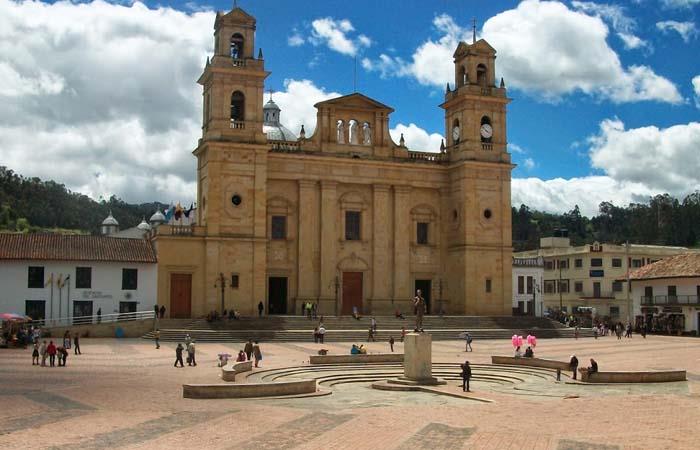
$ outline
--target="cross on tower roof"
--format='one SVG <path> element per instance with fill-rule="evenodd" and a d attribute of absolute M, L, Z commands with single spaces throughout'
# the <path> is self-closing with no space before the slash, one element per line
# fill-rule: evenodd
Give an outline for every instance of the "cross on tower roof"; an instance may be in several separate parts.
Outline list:
<path fill-rule="evenodd" d="M 274 92 L 274 90 L 270 88 L 269 90 L 268 88 L 268 91 L 270 95 L 270 96 L 269 100 L 272 101 L 272 95 Z"/>
<path fill-rule="evenodd" d="M 477 42 L 476 41 L 476 18 L 474 18 L 472 19 L 473 31 L 473 43 Z"/>

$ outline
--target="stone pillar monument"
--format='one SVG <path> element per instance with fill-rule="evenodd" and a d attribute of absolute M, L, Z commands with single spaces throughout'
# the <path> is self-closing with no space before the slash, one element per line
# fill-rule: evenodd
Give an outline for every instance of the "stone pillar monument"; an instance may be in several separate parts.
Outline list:
<path fill-rule="evenodd" d="M 432 376 L 432 338 L 430 334 L 424 333 L 410 333 L 406 335 L 404 343 L 404 376 L 396 380 L 392 380 L 389 382 L 397 382 L 400 384 L 408 384 L 431 385 L 445 384 L 446 383 Z"/>

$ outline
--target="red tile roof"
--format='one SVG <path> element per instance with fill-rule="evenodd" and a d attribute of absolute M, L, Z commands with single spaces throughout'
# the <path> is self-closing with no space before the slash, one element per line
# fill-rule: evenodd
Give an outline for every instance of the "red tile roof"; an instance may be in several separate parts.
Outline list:
<path fill-rule="evenodd" d="M 700 253 L 696 252 L 690 252 L 666 258 L 654 263 L 646 265 L 631 272 L 630 277 L 631 280 L 640 280 L 666 278 L 681 278 L 700 277 Z"/>
<path fill-rule="evenodd" d="M 142 263 L 157 263 L 156 253 L 148 240 L 142 239 L 113 238 L 102 236 L 79 235 L 39 234 L 0 234 L 0 260 L 30 260 L 75 261 L 119 262 Z"/>

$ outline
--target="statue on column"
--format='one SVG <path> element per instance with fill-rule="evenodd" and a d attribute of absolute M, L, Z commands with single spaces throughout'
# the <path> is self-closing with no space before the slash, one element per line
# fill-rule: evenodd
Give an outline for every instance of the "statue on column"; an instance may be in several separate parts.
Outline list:
<path fill-rule="evenodd" d="M 427 307 L 425 300 L 422 296 L 422 294 L 420 289 L 416 291 L 416 295 L 413 300 L 414 308 L 414 312 L 416 316 L 415 332 L 424 332 L 423 325 L 423 318 L 426 311 Z"/>

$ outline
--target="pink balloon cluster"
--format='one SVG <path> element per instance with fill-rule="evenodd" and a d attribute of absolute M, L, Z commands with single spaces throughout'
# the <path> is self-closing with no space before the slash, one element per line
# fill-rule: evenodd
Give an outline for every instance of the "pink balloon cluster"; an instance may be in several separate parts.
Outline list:
<path fill-rule="evenodd" d="M 515 348 L 519 347 L 523 345 L 523 336 L 513 335 L 511 339 L 513 347 Z"/>
<path fill-rule="evenodd" d="M 531 335 L 528 335 L 526 339 L 526 341 L 529 346 L 536 347 L 537 340 L 535 336 Z"/>

